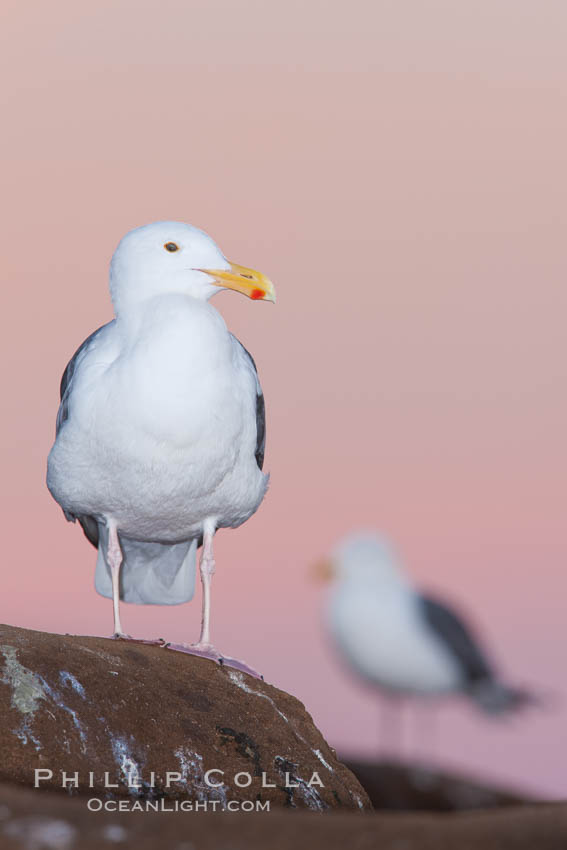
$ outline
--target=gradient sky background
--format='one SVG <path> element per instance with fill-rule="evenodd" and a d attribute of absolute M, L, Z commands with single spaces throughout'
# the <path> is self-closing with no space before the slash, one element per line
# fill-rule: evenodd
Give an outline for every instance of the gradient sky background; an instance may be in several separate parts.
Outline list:
<path fill-rule="evenodd" d="M 209 231 L 229 258 L 268 273 L 279 291 L 277 307 L 223 292 L 213 302 L 257 360 L 267 402 L 269 494 L 258 514 L 237 531 L 218 534 L 212 634 L 219 646 L 264 671 L 267 679 L 299 696 L 338 751 L 374 756 L 380 748 L 377 699 L 344 675 L 322 633 L 322 589 L 309 578 L 308 566 L 349 529 L 373 525 L 391 536 L 416 580 L 469 608 L 509 679 L 541 689 L 549 705 L 507 723 L 489 723 L 457 703 L 441 710 L 437 745 L 417 740 L 410 753 L 548 795 L 567 794 L 566 554 L 566 295 L 567 5 L 561 0 L 349 0 L 345 2 L 234 0 L 104 0 L 42 4 L 5 0 L 2 38 L 2 316 L 3 570 L 0 621 L 38 629 L 106 635 L 112 630 L 111 604 L 93 592 L 95 554 L 77 527 L 69 526 L 44 486 L 45 459 L 52 442 L 61 371 L 80 341 L 112 315 L 107 288 L 107 265 L 118 239 L 133 226 L 164 218 L 187 220 Z M 123 608 L 124 625 L 134 635 L 196 640 L 199 599 L 177 608 Z"/>

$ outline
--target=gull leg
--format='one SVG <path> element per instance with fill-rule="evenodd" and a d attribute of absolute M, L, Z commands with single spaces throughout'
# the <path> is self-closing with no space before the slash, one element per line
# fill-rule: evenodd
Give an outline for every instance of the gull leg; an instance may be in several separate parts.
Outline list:
<path fill-rule="evenodd" d="M 111 572 L 113 599 L 114 627 L 113 638 L 128 638 L 129 636 L 124 633 L 121 625 L 119 605 L 120 605 L 120 594 L 119 583 L 120 569 L 123 559 L 117 529 L 115 523 L 109 521 L 108 528 L 108 540 L 107 557 Z"/>
<path fill-rule="evenodd" d="M 114 626 L 114 632 L 112 636 L 115 639 L 121 639 L 143 644 L 164 646 L 165 642 L 162 638 L 152 640 L 136 639 L 124 633 L 122 627 L 120 617 L 120 589 L 119 584 L 120 570 L 123 560 L 123 556 L 118 536 L 117 527 L 113 522 L 109 522 L 108 527 L 109 534 L 108 537 L 107 558 L 111 572 L 113 600 Z"/>
<path fill-rule="evenodd" d="M 213 549 L 213 541 L 215 529 L 213 524 L 205 524 L 203 536 L 203 546 L 200 561 L 200 572 L 202 587 L 202 609 L 201 628 L 199 640 L 196 644 L 166 644 L 167 648 L 206 658 L 249 674 L 257 678 L 264 678 L 243 662 L 222 655 L 210 641 L 210 618 L 211 584 L 216 567 Z"/>
<path fill-rule="evenodd" d="M 214 527 L 209 527 L 204 530 L 203 539 L 203 546 L 200 561 L 200 572 L 202 588 L 202 609 L 201 628 L 199 640 L 196 644 L 169 645 L 173 648 L 183 648 L 185 651 L 221 662 L 223 658 L 210 641 L 210 614 L 211 584 L 215 569 L 215 564 L 213 548 Z"/>
<path fill-rule="evenodd" d="M 200 649 L 216 651 L 210 641 L 210 596 L 212 577 L 215 573 L 216 565 L 214 558 L 213 547 L 213 540 L 214 532 L 205 532 L 203 540 L 203 549 L 200 561 L 200 571 L 202 586 L 202 614 L 200 638 L 195 648 Z"/>
<path fill-rule="evenodd" d="M 390 760 L 402 761 L 404 754 L 404 698 L 392 695 L 383 695 L 381 702 L 380 745 L 383 759 Z"/>
<path fill-rule="evenodd" d="M 420 704 L 414 709 L 413 738 L 413 761 L 419 760 L 425 763 L 432 763 L 436 760 L 438 745 L 438 726 L 437 722 L 439 706 L 431 700 L 422 700 Z"/>

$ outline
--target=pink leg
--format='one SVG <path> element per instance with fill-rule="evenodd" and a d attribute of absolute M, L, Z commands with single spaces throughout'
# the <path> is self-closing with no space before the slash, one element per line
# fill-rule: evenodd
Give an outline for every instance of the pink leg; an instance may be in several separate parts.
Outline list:
<path fill-rule="evenodd" d="M 118 638 L 128 638 L 123 631 L 120 619 L 119 602 L 120 604 L 120 594 L 119 583 L 120 569 L 122 562 L 122 553 L 119 542 L 117 529 L 115 523 L 109 522 L 108 527 L 108 541 L 107 558 L 111 572 L 113 599 L 114 625 L 114 632 L 113 637 Z"/>
<path fill-rule="evenodd" d="M 257 678 L 264 678 L 247 665 L 235 659 L 223 656 L 210 641 L 210 596 L 212 576 L 215 572 L 215 563 L 213 550 L 214 526 L 205 526 L 203 537 L 203 545 L 200 562 L 200 571 L 202 587 L 202 610 L 201 629 L 199 641 L 195 644 L 167 644 L 168 648 L 204 657 L 247 673 Z"/>
<path fill-rule="evenodd" d="M 220 657 L 219 653 L 217 653 L 210 641 L 210 596 L 212 577 L 214 575 L 216 567 L 213 551 L 213 541 L 214 531 L 204 533 L 203 548 L 200 561 L 200 571 L 202 586 L 202 610 L 201 629 L 199 641 L 195 646 L 196 649 L 213 651 L 213 653 Z"/>
<path fill-rule="evenodd" d="M 196 644 L 186 645 L 174 645 L 182 647 L 189 652 L 220 662 L 222 657 L 210 641 L 210 609 L 211 583 L 215 570 L 215 564 L 213 548 L 214 527 L 204 531 L 203 546 L 200 561 L 200 572 L 202 588 L 202 609 L 201 628 L 199 640 Z"/>
<path fill-rule="evenodd" d="M 113 598 L 114 628 L 113 638 L 127 640 L 150 645 L 155 644 L 163 646 L 165 642 L 163 639 L 149 640 L 137 640 L 124 633 L 121 625 L 119 605 L 120 605 L 120 589 L 119 585 L 120 569 L 122 564 L 123 558 L 116 525 L 110 521 L 108 527 L 109 533 L 108 542 L 107 557 L 111 572 Z"/>

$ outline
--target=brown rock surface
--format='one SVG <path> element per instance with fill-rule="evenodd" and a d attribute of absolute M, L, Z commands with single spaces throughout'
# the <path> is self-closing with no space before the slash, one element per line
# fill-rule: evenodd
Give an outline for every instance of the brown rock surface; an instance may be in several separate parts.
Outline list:
<path fill-rule="evenodd" d="M 564 850 L 567 845 L 567 805 L 531 805 L 456 814 L 412 814 L 334 811 L 322 816 L 311 812 L 276 808 L 270 813 L 251 814 L 209 813 L 152 814 L 88 812 L 85 799 L 70 799 L 65 795 L 4 786 L 0 786 L 0 849 L 5 850 L 103 850 L 113 848 L 144 850 L 253 850 L 296 850 L 300 848 L 332 850 L 491 850 Z"/>
<path fill-rule="evenodd" d="M 221 809 L 232 801 L 258 801 L 276 806 L 322 810 L 342 807 L 356 809 L 371 808 L 368 797 L 354 776 L 339 762 L 299 700 L 261 681 L 197 657 L 138 643 L 91 637 L 54 635 L 0 625 L 0 780 L 33 787 L 36 768 L 44 771 L 40 788 L 62 791 L 63 770 L 72 781 L 68 792 L 96 797 L 127 797 L 131 799 L 182 799 L 213 803 Z"/>

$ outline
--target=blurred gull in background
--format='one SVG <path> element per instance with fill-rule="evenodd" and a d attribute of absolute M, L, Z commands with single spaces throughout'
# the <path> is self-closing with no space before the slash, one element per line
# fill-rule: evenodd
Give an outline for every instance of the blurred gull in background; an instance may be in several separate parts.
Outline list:
<path fill-rule="evenodd" d="M 534 701 L 528 692 L 502 682 L 468 624 L 454 609 L 436 599 L 418 592 L 404 573 L 388 543 L 373 533 L 357 533 L 344 539 L 326 560 L 317 565 L 319 574 L 334 581 L 327 608 L 327 622 L 337 648 L 350 667 L 369 684 L 378 687 L 384 696 L 395 698 L 408 697 L 439 697 L 449 695 L 462 695 L 488 715 L 501 715 L 512 712 Z"/>

